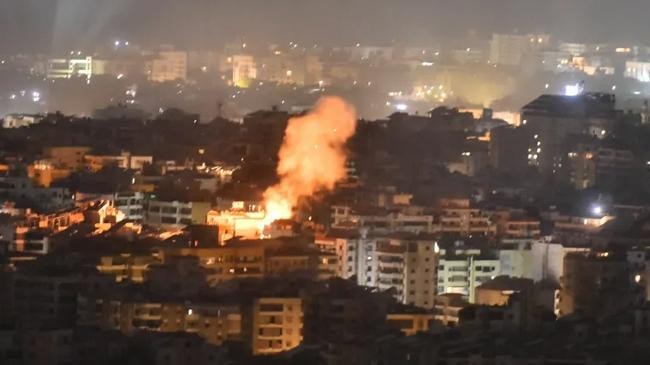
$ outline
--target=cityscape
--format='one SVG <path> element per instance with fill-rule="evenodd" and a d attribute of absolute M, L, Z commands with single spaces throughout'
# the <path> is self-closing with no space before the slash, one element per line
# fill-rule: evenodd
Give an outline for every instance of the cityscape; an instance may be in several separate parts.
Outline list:
<path fill-rule="evenodd" d="M 410 0 L 399 4 L 381 0 L 298 2 L 288 0 L 227 2 L 154 0 L 77 1 L 0 0 L 0 365 L 152 364 L 157 365 L 313 364 L 318 365 L 598 365 L 650 364 L 650 44 L 645 20 L 650 4 L 629 0 L 615 4 L 603 0 L 547 1 Z"/>

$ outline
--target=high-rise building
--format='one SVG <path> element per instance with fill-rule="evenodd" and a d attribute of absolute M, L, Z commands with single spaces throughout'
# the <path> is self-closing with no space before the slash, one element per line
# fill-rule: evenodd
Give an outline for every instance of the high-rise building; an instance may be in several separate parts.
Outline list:
<path fill-rule="evenodd" d="M 529 165 L 534 167 L 547 176 L 559 173 L 567 163 L 568 150 L 567 137 L 585 135 L 599 137 L 605 136 L 620 113 L 616 108 L 616 95 L 597 93 L 586 93 L 572 96 L 566 95 L 543 95 L 529 103 L 522 108 L 522 128 L 525 133 L 524 138 L 528 143 L 527 156 Z"/>
<path fill-rule="evenodd" d="M 347 278 L 355 276 L 359 285 L 377 288 L 381 290 L 393 290 L 394 297 L 402 303 L 427 308 L 433 308 L 436 286 L 436 261 L 437 243 L 432 240 L 425 240 L 417 238 L 405 238 L 374 237 L 370 238 L 346 239 L 336 239 L 335 244 L 342 277 Z"/>

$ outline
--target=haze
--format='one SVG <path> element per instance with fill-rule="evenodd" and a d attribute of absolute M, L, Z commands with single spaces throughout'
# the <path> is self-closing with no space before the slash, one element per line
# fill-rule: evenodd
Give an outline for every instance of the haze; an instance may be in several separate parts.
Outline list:
<path fill-rule="evenodd" d="M 54 50 L 90 47 L 100 42 L 120 37 L 127 37 L 143 44 L 164 42 L 192 48 L 203 48 L 241 36 L 250 41 L 283 41 L 289 39 L 305 42 L 315 41 L 336 44 L 348 44 L 355 41 L 378 43 L 402 42 L 412 44 L 424 44 L 455 39 L 469 34 L 486 35 L 492 32 L 548 32 L 561 39 L 569 41 L 597 42 L 620 41 L 641 42 L 650 35 L 645 19 L 650 10 L 650 2 L 642 0 L 609 1 L 601 0 L 547 0 L 543 1 L 523 0 L 334 0 L 324 1 L 302 0 L 275 0 L 271 1 L 249 0 L 227 1 L 192 0 L 109 0 L 0 0 L 0 53 L 17 52 L 49 52 Z"/>

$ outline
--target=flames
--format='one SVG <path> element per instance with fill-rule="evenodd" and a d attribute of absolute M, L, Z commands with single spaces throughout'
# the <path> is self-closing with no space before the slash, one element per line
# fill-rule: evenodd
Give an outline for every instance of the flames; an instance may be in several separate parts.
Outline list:
<path fill-rule="evenodd" d="M 280 180 L 278 184 L 267 189 L 264 195 L 264 207 L 266 214 L 263 225 L 268 225 L 277 220 L 291 218 L 293 209 L 297 205 L 300 198 L 310 196 L 319 191 L 325 191 L 333 189 L 336 183 L 346 176 L 345 164 L 347 156 L 345 148 L 346 141 L 354 134 L 356 127 L 356 114 L 354 108 L 339 97 L 325 97 L 320 99 L 313 110 L 307 115 L 290 119 L 285 134 L 283 144 L 279 152 L 279 162 L 277 170 Z"/>

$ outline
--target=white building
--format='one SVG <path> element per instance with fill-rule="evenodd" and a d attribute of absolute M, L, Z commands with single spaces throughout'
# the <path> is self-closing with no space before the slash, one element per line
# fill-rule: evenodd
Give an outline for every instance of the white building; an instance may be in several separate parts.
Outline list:
<path fill-rule="evenodd" d="M 650 62 L 646 62 L 636 60 L 632 61 L 626 61 L 625 71 L 624 75 L 626 77 L 635 79 L 641 82 L 650 82 Z"/>
<path fill-rule="evenodd" d="M 84 58 L 72 58 L 50 59 L 47 64 L 47 79 L 57 79 L 77 77 L 83 77 L 90 79 L 93 74 L 93 62 L 92 57 L 89 56 Z"/>
<path fill-rule="evenodd" d="M 533 243 L 531 247 L 531 252 L 532 256 L 530 261 L 531 265 L 531 278 L 536 282 L 543 280 L 551 281 L 559 284 L 564 270 L 564 258 L 568 253 L 577 252 L 588 252 L 590 249 L 583 247 L 574 247 L 566 246 L 560 243 L 552 242 L 549 240 L 540 240 Z"/>
<path fill-rule="evenodd" d="M 410 304 L 425 308 L 433 308 L 436 289 L 436 261 L 437 243 L 431 240 L 391 238 L 387 237 L 373 237 L 371 238 L 341 238 L 334 241 L 335 248 L 339 264 L 339 271 L 344 278 L 349 278 L 356 276 L 358 284 L 383 290 L 394 290 L 394 295 L 396 299 L 405 304 Z"/>
<path fill-rule="evenodd" d="M 499 276 L 507 276 L 515 278 L 527 278 L 532 279 L 532 269 L 534 265 L 532 250 L 532 245 L 537 240 L 529 239 L 506 239 L 499 244 L 498 253 L 500 268 Z"/>
<path fill-rule="evenodd" d="M 8 114 L 3 118 L 2 123 L 2 127 L 6 129 L 15 128 L 27 127 L 36 124 L 40 123 L 43 117 L 39 115 L 17 114 Z"/>
<path fill-rule="evenodd" d="M 107 201 L 110 206 L 115 208 L 119 211 L 124 214 L 124 219 L 130 220 L 136 222 L 142 222 L 143 218 L 143 206 L 144 194 L 141 192 L 119 192 L 104 194 L 97 194 L 79 192 L 75 194 L 75 198 L 78 204 L 93 201 Z"/>
<path fill-rule="evenodd" d="M 500 275 L 501 271 L 501 264 L 497 254 L 486 250 L 470 248 L 459 246 L 440 251 L 440 258 L 438 259 L 437 282 L 437 295 L 450 293 L 461 294 L 473 303 L 475 298 L 475 288 L 485 282 L 490 280 L 495 277 Z"/>

